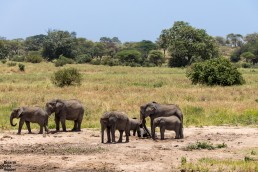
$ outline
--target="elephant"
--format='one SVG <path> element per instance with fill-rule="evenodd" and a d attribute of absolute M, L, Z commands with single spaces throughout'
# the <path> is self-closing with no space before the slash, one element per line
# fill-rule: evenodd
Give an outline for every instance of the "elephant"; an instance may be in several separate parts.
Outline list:
<path fill-rule="evenodd" d="M 175 131 L 176 134 L 175 139 L 182 139 L 183 137 L 183 132 L 182 123 L 178 117 L 176 116 L 171 116 L 169 117 L 161 117 L 155 118 L 153 122 L 154 132 L 156 127 L 160 127 L 161 140 L 164 140 L 164 136 L 165 130 L 171 130 Z"/>
<path fill-rule="evenodd" d="M 122 141 L 123 132 L 125 131 L 126 137 L 126 142 L 129 142 L 130 124 L 129 118 L 128 117 L 126 113 L 118 111 L 110 111 L 112 112 L 107 112 L 103 114 L 104 115 L 100 118 L 101 130 L 101 143 L 104 143 L 104 131 L 106 128 L 107 136 L 107 143 L 111 143 L 111 139 L 110 132 L 112 136 L 112 142 L 115 143 L 115 133 L 116 129 L 119 130 L 120 134 L 120 136 L 118 142 L 121 143 Z"/>
<path fill-rule="evenodd" d="M 152 137 L 152 139 L 155 139 L 155 134 L 153 124 L 153 120 L 158 117 L 162 117 L 177 116 L 180 120 L 183 126 L 183 114 L 181 110 L 177 105 L 173 104 L 160 104 L 156 102 L 152 101 L 154 102 L 150 102 L 141 106 L 140 107 L 140 119 L 141 123 L 146 131 L 147 131 L 148 135 Z M 150 133 L 146 126 L 146 122 L 145 118 L 149 116 L 150 117 L 151 131 L 151 135 Z"/>
<path fill-rule="evenodd" d="M 25 121 L 29 134 L 31 134 L 30 122 L 34 123 L 38 123 L 40 126 L 40 130 L 39 134 L 43 134 L 43 127 L 44 127 L 46 132 L 48 132 L 49 131 L 47 126 L 48 124 L 48 119 L 50 114 L 49 114 L 44 110 L 39 107 L 21 107 L 13 109 L 13 110 L 10 116 L 10 122 L 11 126 L 15 126 L 18 124 L 13 124 L 13 118 L 20 118 L 18 130 L 18 133 L 16 134 L 21 134 L 21 130 L 24 123 Z"/>
<path fill-rule="evenodd" d="M 133 136 L 135 136 L 137 130 L 137 136 L 140 137 L 141 133 L 140 135 L 141 131 L 140 133 L 140 122 L 141 121 L 137 120 L 137 118 L 131 118 L 133 119 L 129 119 L 130 123 L 130 131 L 133 130 Z M 130 132 L 129 135 L 130 137 Z"/>
<path fill-rule="evenodd" d="M 81 102 L 80 101 L 75 99 L 67 100 L 54 99 L 46 103 L 46 111 L 50 114 L 54 113 L 55 111 L 55 119 L 56 127 L 56 131 L 59 131 L 60 129 L 60 120 L 61 122 L 63 131 L 66 132 L 66 126 L 65 121 L 68 120 L 73 120 L 74 122 L 74 126 L 72 130 L 73 131 L 81 131 L 81 125 L 83 118 L 84 112 L 84 108 Z"/>

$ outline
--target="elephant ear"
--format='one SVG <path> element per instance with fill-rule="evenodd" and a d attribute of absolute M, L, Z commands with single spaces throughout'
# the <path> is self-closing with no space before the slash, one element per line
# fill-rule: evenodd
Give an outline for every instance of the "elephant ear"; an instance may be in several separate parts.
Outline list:
<path fill-rule="evenodd" d="M 18 109 L 17 110 L 17 118 L 20 117 L 24 110 L 22 109 L 24 108 L 20 108 Z"/>
<path fill-rule="evenodd" d="M 59 113 L 64 107 L 64 103 L 59 101 L 56 103 L 55 113 Z"/>

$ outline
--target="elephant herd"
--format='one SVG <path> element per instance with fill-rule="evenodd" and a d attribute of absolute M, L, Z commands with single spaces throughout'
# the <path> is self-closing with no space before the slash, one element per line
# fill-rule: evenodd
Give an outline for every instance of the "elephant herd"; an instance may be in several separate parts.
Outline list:
<path fill-rule="evenodd" d="M 177 105 L 173 104 L 160 104 L 156 102 L 150 102 L 141 106 L 140 107 L 140 120 L 135 118 L 129 119 L 128 115 L 124 112 L 116 111 L 112 111 L 104 113 L 100 119 L 101 129 L 101 142 L 104 143 L 104 132 L 106 129 L 107 139 L 107 143 L 115 142 L 115 131 L 118 130 L 120 134 L 118 142 L 122 142 L 123 134 L 125 131 L 126 138 L 126 142 L 129 142 L 130 130 L 133 130 L 133 135 L 137 133 L 138 137 L 150 137 L 155 140 L 156 139 L 155 132 L 155 127 L 160 127 L 161 141 L 164 137 L 165 130 L 170 130 L 175 131 L 176 134 L 175 139 L 183 139 L 183 113 Z M 10 118 L 10 123 L 13 127 L 17 125 L 13 123 L 13 118 L 20 118 L 18 130 L 17 134 L 21 134 L 21 130 L 24 123 L 25 122 L 29 133 L 31 133 L 30 122 L 39 124 L 40 128 L 39 134 L 43 134 L 43 127 L 45 132 L 49 132 L 48 127 L 48 119 L 51 114 L 55 112 L 55 117 L 56 131 L 60 131 L 60 121 L 62 126 L 62 130 L 66 132 L 66 120 L 74 120 L 74 126 L 72 131 L 81 131 L 81 125 L 83 118 L 84 112 L 84 108 L 81 102 L 75 99 L 69 100 L 54 99 L 48 102 L 47 102 L 44 110 L 39 107 L 22 107 L 13 109 Z M 150 117 L 151 133 L 146 126 L 146 117 Z"/>

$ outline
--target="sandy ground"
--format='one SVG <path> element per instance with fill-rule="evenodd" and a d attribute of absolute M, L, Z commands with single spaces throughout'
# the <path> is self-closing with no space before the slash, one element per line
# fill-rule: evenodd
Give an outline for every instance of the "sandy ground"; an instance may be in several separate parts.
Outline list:
<path fill-rule="evenodd" d="M 186 157 L 188 161 L 194 161 L 206 157 L 210 157 L 220 159 L 243 159 L 248 151 L 258 147 L 258 128 L 253 128 L 233 127 L 222 126 L 218 127 L 184 128 L 184 132 L 185 138 L 180 140 L 173 139 L 175 133 L 171 132 L 166 132 L 164 141 L 160 140 L 154 141 L 150 139 L 142 139 L 131 135 L 129 143 L 105 144 L 100 144 L 100 130 L 85 129 L 81 132 L 65 132 L 53 133 L 44 135 L 40 134 L 27 134 L 26 130 L 22 130 L 22 135 L 16 135 L 16 131 L 2 131 L 0 134 L 0 165 L 5 164 L 8 170 L 25 171 L 97 171 L 101 172 L 124 171 L 180 171 L 181 157 Z M 197 141 L 204 141 L 216 144 L 223 143 L 228 144 L 226 148 L 211 150 L 199 150 L 187 151 L 183 149 L 188 145 Z M 4 170 L 0 168 L 0 172 Z M 35 133 L 39 131 L 34 130 Z"/>

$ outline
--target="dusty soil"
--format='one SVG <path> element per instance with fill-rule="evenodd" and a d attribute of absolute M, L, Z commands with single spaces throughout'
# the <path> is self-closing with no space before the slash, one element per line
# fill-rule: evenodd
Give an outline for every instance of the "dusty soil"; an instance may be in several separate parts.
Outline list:
<path fill-rule="evenodd" d="M 167 131 L 165 135 L 166 139 L 162 141 L 160 140 L 154 141 L 150 139 L 142 139 L 131 135 L 129 143 L 105 144 L 100 144 L 100 132 L 97 130 L 85 129 L 81 132 L 65 132 L 53 133 L 44 135 L 40 134 L 27 134 L 26 130 L 22 130 L 22 135 L 16 135 L 16 131 L 0 131 L 0 165 L 9 165 L 8 169 L 16 169 L 16 171 L 97 171 L 101 172 L 124 171 L 180 171 L 181 157 L 185 157 L 190 161 L 194 161 L 206 157 L 210 157 L 220 159 L 243 159 L 247 152 L 258 147 L 258 129 L 254 128 L 232 127 L 223 126 L 219 127 L 184 128 L 185 138 L 180 140 L 173 139 L 175 133 Z M 203 141 L 213 143 L 214 145 L 223 143 L 228 144 L 226 148 L 211 150 L 199 150 L 187 151 L 183 149 L 188 145 L 197 141 Z M 39 131 L 34 130 L 35 133 Z"/>

